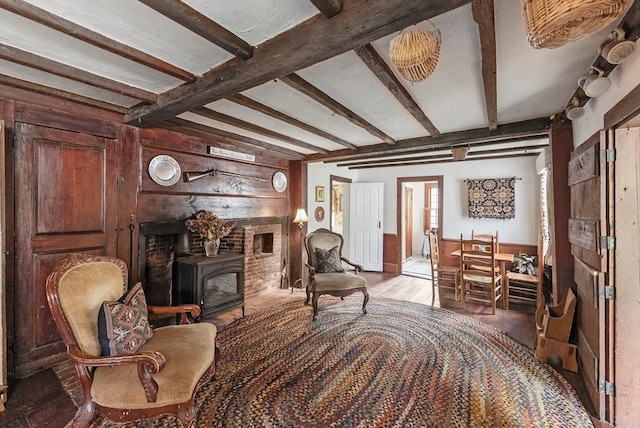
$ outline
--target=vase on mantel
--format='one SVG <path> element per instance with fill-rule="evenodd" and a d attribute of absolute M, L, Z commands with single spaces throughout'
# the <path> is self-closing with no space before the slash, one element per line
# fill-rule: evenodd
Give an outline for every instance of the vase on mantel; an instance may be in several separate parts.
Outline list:
<path fill-rule="evenodd" d="M 220 239 L 212 239 L 204 238 L 203 240 L 203 244 L 205 251 L 206 256 L 209 257 L 213 257 L 217 256 L 220 246 Z"/>

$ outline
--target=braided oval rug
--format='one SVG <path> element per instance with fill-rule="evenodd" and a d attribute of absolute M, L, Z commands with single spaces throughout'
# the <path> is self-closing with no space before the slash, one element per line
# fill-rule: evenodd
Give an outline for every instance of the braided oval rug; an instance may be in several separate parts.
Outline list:
<path fill-rule="evenodd" d="M 537 361 L 529 350 L 488 325 L 446 310 L 409 302 L 378 298 L 369 301 L 367 316 L 361 312 L 362 296 L 344 299 L 320 298 L 318 319 L 313 323 L 311 307 L 297 301 L 276 305 L 236 321 L 217 333 L 221 355 L 215 378 L 198 392 L 195 402 L 199 427 L 593 427 L 591 420 L 569 383 L 550 367 Z M 123 426 L 171 427 L 178 425 L 174 415 L 153 420 L 137 422 Z M 91 426 L 110 426 L 99 415 Z"/>

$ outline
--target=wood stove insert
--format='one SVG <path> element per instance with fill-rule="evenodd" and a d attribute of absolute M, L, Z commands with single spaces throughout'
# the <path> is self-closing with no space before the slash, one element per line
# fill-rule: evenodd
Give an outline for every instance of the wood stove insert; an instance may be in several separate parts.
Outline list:
<path fill-rule="evenodd" d="M 199 305 L 201 309 L 200 318 L 206 318 L 241 306 L 244 317 L 244 255 L 236 253 L 222 253 L 214 257 L 194 256 L 180 257 L 175 260 L 172 294 L 172 300 L 174 304 L 181 304 L 194 303 Z"/>

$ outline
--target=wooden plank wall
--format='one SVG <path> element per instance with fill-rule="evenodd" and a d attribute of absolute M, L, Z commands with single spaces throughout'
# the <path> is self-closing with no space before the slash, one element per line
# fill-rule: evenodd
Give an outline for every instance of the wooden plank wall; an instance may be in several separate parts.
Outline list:
<path fill-rule="evenodd" d="M 12 142 L 17 132 L 36 136 L 54 132 L 59 139 L 50 138 L 44 147 L 60 154 L 46 170 L 47 183 L 38 183 L 35 177 L 24 173 L 20 183 L 28 187 L 22 194 L 41 188 L 60 188 L 60 177 L 69 177 L 74 170 L 82 167 L 72 155 L 79 151 L 70 149 L 54 151 L 57 143 L 62 149 L 77 139 L 90 141 L 97 138 L 103 141 L 104 161 L 92 164 L 90 177 L 104 177 L 104 181 L 88 180 L 84 183 L 73 182 L 68 195 L 47 195 L 56 208 L 50 212 L 38 212 L 38 222 L 48 225 L 47 236 L 51 236 L 51 242 L 59 244 L 55 251 L 46 253 L 51 262 L 36 264 L 25 256 L 16 264 L 16 249 L 31 248 L 30 221 L 15 221 L 33 217 L 10 209 L 7 219 L 9 230 L 16 229 L 17 240 L 8 249 L 7 280 L 7 339 L 10 349 L 20 349 L 20 355 L 10 356 L 10 378 L 24 377 L 64 357 L 60 339 L 54 330 L 44 294 L 44 281 L 58 259 L 68 252 L 95 252 L 119 257 L 127 263 L 130 271 L 129 282 L 138 281 L 137 256 L 139 252 L 139 223 L 146 222 L 183 221 L 200 209 L 208 209 L 225 218 L 241 220 L 260 218 L 285 218 L 291 215 L 290 194 L 301 194 L 303 168 L 298 166 L 295 177 L 290 176 L 291 167 L 288 160 L 276 157 L 266 150 L 247 146 L 236 146 L 220 141 L 211 141 L 183 133 L 164 129 L 141 129 L 123 125 L 121 115 L 57 98 L 0 85 L 0 116 L 6 122 L 8 142 Z M 78 218 L 78 206 L 55 202 L 65 200 L 88 201 L 95 200 L 95 186 L 102 185 L 106 190 L 99 194 L 112 195 L 91 206 L 92 229 L 99 229 L 108 245 L 82 245 L 82 237 L 63 240 L 56 238 L 67 230 L 56 230 L 57 225 L 65 225 L 65 220 Z M 151 179 L 148 169 L 150 160 L 159 154 L 172 156 L 180 165 L 182 172 L 214 169 L 225 172 L 187 183 L 183 177 L 173 186 L 160 186 Z M 13 144 L 8 144 L 7 160 L 10 164 L 5 172 L 8 191 L 7 202 L 15 206 L 14 177 L 25 165 L 16 165 Z M 208 154 L 208 146 L 221 148 L 255 156 L 255 162 L 243 161 Z M 276 170 L 284 172 L 288 176 L 289 188 L 280 194 L 273 189 L 271 179 Z M 37 147 L 34 138 L 18 138 L 25 150 Z M 16 313 L 33 321 L 25 328 L 16 327 Z M 289 221 L 282 235 L 289 241 Z M 38 316 L 31 316 L 34 307 L 38 308 Z M 284 245 L 288 261 L 289 245 Z"/>
<path fill-rule="evenodd" d="M 290 214 L 289 191 L 279 193 L 273 189 L 271 180 L 276 171 L 283 171 L 289 178 L 289 161 L 274 157 L 267 151 L 252 151 L 241 149 L 216 141 L 205 141 L 198 137 L 189 136 L 163 129 L 144 129 L 138 130 L 138 173 L 136 177 L 130 175 L 130 181 L 137 179 L 138 184 L 135 223 L 183 221 L 199 210 L 209 210 L 221 217 L 238 221 L 262 217 L 285 217 Z M 149 174 L 148 166 L 152 159 L 159 155 L 168 155 L 174 158 L 180 166 L 183 174 L 187 172 L 204 172 L 212 169 L 218 172 L 190 182 L 182 179 L 172 186 L 162 186 L 154 182 Z M 211 146 L 255 155 L 255 162 L 239 161 L 215 156 L 208 154 L 208 149 Z M 283 230 L 283 236 L 287 236 L 289 230 Z"/>

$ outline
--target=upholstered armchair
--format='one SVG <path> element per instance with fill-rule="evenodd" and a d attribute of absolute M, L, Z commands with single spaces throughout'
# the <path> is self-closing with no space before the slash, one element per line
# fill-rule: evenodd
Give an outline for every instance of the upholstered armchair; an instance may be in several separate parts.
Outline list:
<path fill-rule="evenodd" d="M 47 299 L 55 322 L 67 347 L 67 353 L 76 370 L 83 388 L 84 401 L 69 425 L 75 427 L 89 426 L 96 410 L 112 421 L 121 422 L 147 418 L 166 413 L 175 413 L 183 426 L 191 427 L 195 425 L 195 412 L 193 408 L 193 399 L 198 389 L 214 376 L 217 350 L 215 343 L 216 327 L 208 323 L 189 324 L 188 314 L 195 318 L 201 310 L 197 305 L 183 305 L 179 307 L 147 307 L 142 286 L 138 283 L 127 292 L 128 279 L 126 265 L 122 260 L 112 257 L 70 254 L 49 275 L 46 286 Z M 152 329 L 148 317 L 148 313 L 158 313 L 179 318 L 181 323 Z"/>
<path fill-rule="evenodd" d="M 359 291 L 364 294 L 363 313 L 367 313 L 366 308 L 369 298 L 366 279 L 358 274 L 363 270 L 362 266 L 354 263 L 341 255 L 344 242 L 342 235 L 323 228 L 307 234 L 304 241 L 308 257 L 306 263 L 309 273 L 309 281 L 306 291 L 306 299 L 305 304 L 309 304 L 310 294 L 313 308 L 313 320 L 317 319 L 318 307 L 317 303 L 320 295 L 327 294 L 342 298 Z M 353 267 L 354 273 L 344 270 L 343 262 Z"/>

